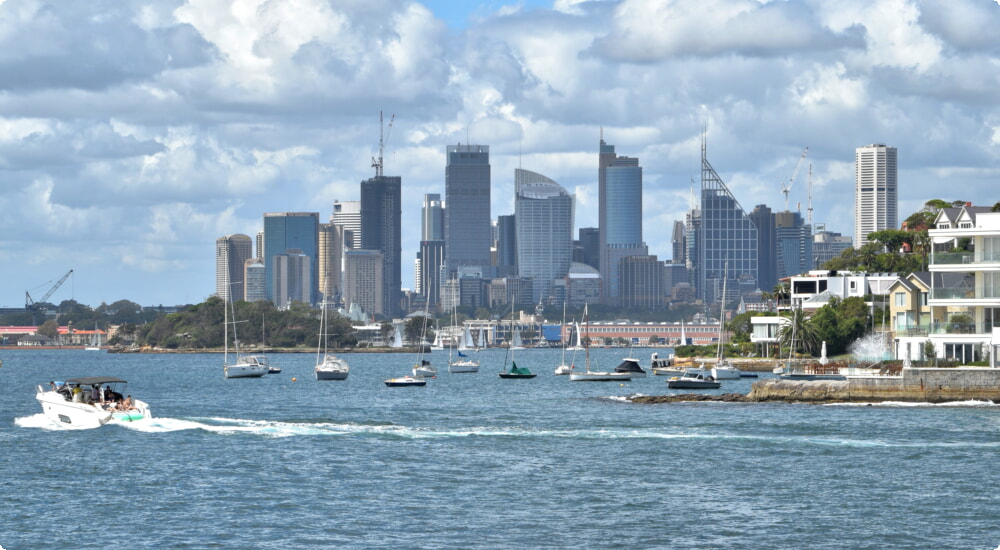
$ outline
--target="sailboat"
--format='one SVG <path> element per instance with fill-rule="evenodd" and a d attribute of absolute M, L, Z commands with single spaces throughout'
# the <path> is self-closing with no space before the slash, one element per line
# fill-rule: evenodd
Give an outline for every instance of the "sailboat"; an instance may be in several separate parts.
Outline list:
<path fill-rule="evenodd" d="M 465 340 L 467 339 L 471 341 L 471 337 L 468 326 L 465 326 L 462 344 L 458 347 L 456 360 L 452 361 L 452 348 L 449 348 L 449 356 L 448 371 L 451 373 L 473 373 L 478 372 L 480 366 L 479 362 L 471 358 L 463 352 L 463 348 L 468 349 Z M 452 318 L 452 324 L 455 325 L 457 318 L 457 311 L 453 307 Z"/>
<path fill-rule="evenodd" d="M 507 357 L 509 356 L 511 360 L 511 366 L 509 370 L 504 370 L 498 373 L 499 377 L 505 379 L 524 379 L 533 378 L 537 375 L 533 373 L 527 368 L 522 368 L 517 366 L 514 360 L 514 351 L 520 349 L 524 349 L 517 346 L 511 345 L 505 355 L 504 369 L 506 366 Z M 512 331 L 515 330 L 514 325 L 514 312 L 512 306 L 511 317 L 511 325 Z M 513 332 L 515 337 L 517 332 Z"/>
<path fill-rule="evenodd" d="M 512 338 L 510 346 L 510 350 L 524 350 L 523 343 L 521 338 L 519 329 L 514 325 L 513 316 L 512 314 Z"/>
<path fill-rule="evenodd" d="M 85 350 L 92 351 L 101 351 L 101 346 L 100 333 L 97 325 L 95 322 L 95 328 L 91 338 L 91 341 L 89 345 L 85 347 Z"/>
<path fill-rule="evenodd" d="M 411 371 L 413 377 L 435 377 L 437 372 L 429 360 L 423 359 L 425 347 L 424 343 L 427 323 L 427 314 L 425 310 L 423 317 L 423 323 L 420 341 L 421 341 L 420 350 L 418 356 L 418 363 L 414 365 Z"/>
<path fill-rule="evenodd" d="M 555 368 L 554 375 L 567 375 L 571 373 L 573 369 L 573 365 L 566 365 L 565 358 L 567 346 L 563 343 L 562 357 L 560 365 Z M 564 307 L 562 323 L 565 326 L 566 303 L 564 300 Z"/>
<path fill-rule="evenodd" d="M 225 326 L 224 335 L 224 378 L 258 378 L 268 374 L 269 368 L 266 357 L 254 355 L 240 355 L 239 344 L 236 328 L 235 311 L 231 296 L 227 296 L 228 308 L 224 308 L 224 322 Z M 228 358 L 228 328 L 231 323 L 233 327 L 235 358 L 235 363 L 230 364 Z M 231 310 L 234 320 L 230 321 L 228 316 Z"/>
<path fill-rule="evenodd" d="M 322 310 L 321 315 L 319 341 L 317 348 L 317 360 L 314 370 L 316 380 L 346 380 L 349 374 L 349 366 L 347 361 L 328 353 L 328 337 L 329 327 L 327 321 L 327 316 L 328 310 L 325 295 L 321 305 Z"/>
<path fill-rule="evenodd" d="M 481 327 L 478 333 L 478 340 L 476 348 L 478 352 L 478 350 L 486 349 L 487 347 L 486 338 L 486 334 L 485 330 Z"/>
<path fill-rule="evenodd" d="M 728 264 L 727 262 L 724 272 L 722 303 L 721 307 L 719 325 L 719 334 L 717 350 L 717 356 L 715 365 L 711 370 L 711 375 L 715 380 L 732 379 L 738 379 L 742 376 L 740 370 L 728 360 L 724 358 L 725 322 L 725 292 L 727 280 Z"/>
<path fill-rule="evenodd" d="M 574 323 L 573 345 L 567 349 L 574 351 L 583 351 L 584 349 L 581 343 L 581 334 L 580 327 L 578 322 Z"/>
<path fill-rule="evenodd" d="M 666 382 L 669 389 L 717 389 L 721 387 L 721 383 L 717 381 L 716 369 L 706 370 L 703 363 L 699 368 L 690 368 L 681 376 L 672 377 Z M 723 345 L 725 307 L 726 285 L 728 277 L 728 262 L 726 262 L 724 270 L 722 298 L 721 299 L 720 326 L 717 350 L 716 367 L 726 367 L 723 362 Z M 739 378 L 738 371 L 735 378 Z"/>
<path fill-rule="evenodd" d="M 392 343 L 390 347 L 394 349 L 398 349 L 403 347 L 403 336 L 401 326 L 400 324 L 395 324 L 395 330 Z"/>
<path fill-rule="evenodd" d="M 589 345 L 584 346 L 586 355 L 585 368 L 584 372 L 573 371 L 569 376 L 569 381 L 629 381 L 633 377 L 630 373 L 598 371 L 591 371 L 590 364 Z M 585 304 L 584 315 L 584 321 L 589 333 L 589 323 L 588 306 Z"/>

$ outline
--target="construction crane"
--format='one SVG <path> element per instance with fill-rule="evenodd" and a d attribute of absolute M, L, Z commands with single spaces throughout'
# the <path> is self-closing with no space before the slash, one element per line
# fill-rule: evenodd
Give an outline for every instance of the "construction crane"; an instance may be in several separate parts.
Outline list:
<path fill-rule="evenodd" d="M 381 110 L 380 113 L 380 137 L 378 149 L 378 157 L 372 157 L 372 167 L 375 168 L 377 178 L 383 175 L 383 156 L 384 146 L 388 139 L 394 120 L 394 113 L 391 117 L 387 127 L 384 127 L 383 122 L 383 115 Z"/>
<path fill-rule="evenodd" d="M 71 269 L 59 279 L 43 296 L 40 300 L 36 301 L 32 298 L 29 291 L 25 291 L 26 298 L 25 309 L 30 312 L 39 309 L 41 303 L 45 303 L 52 295 L 72 274 L 74 270 Z"/>
<path fill-rule="evenodd" d="M 808 169 L 808 183 L 807 187 L 808 193 L 808 226 L 812 229 L 812 216 L 813 212 L 811 191 L 812 187 L 812 165 L 810 162 Z"/>
<path fill-rule="evenodd" d="M 803 161 L 808 153 L 809 148 L 806 146 L 798 161 L 791 177 L 787 182 L 788 183 L 782 185 L 782 192 L 785 197 L 785 211 L 789 211 L 789 193 L 792 186 Z"/>

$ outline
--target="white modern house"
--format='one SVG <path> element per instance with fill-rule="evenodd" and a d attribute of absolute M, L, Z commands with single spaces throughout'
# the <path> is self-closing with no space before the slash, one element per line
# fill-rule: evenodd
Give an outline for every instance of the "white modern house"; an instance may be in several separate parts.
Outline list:
<path fill-rule="evenodd" d="M 1000 249 L 1000 212 L 990 212 L 991 208 L 967 205 L 960 208 L 941 209 L 935 221 L 936 228 L 928 231 L 932 246 L 929 264 L 931 287 L 928 303 L 930 310 L 930 326 L 928 338 L 934 344 L 937 358 L 951 359 L 965 363 L 985 360 L 988 354 L 991 366 L 997 367 L 1000 350 Z"/>

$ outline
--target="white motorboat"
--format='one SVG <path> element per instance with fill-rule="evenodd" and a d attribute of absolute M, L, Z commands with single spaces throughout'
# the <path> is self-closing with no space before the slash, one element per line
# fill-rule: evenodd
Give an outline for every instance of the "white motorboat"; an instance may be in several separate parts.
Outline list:
<path fill-rule="evenodd" d="M 89 429 L 96 428 L 113 421 L 129 422 L 148 418 L 152 416 L 147 403 L 123 396 L 126 381 L 115 377 L 76 377 L 59 383 L 51 382 L 48 390 L 41 385 L 37 387 L 36 396 L 46 417 L 59 427 L 65 429 Z"/>
<path fill-rule="evenodd" d="M 717 381 L 712 377 L 699 373 L 695 374 L 686 374 L 682 376 L 670 378 L 667 382 L 668 388 L 673 389 L 717 389 L 721 387 L 721 383 Z"/>
<path fill-rule="evenodd" d="M 347 379 L 350 370 L 347 361 L 339 358 L 333 355 L 328 352 L 328 334 L 329 328 L 327 322 L 327 304 L 325 298 L 321 305 L 322 308 L 320 326 L 319 344 L 317 348 L 317 359 L 314 371 L 316 380 L 343 380 Z M 399 341 L 401 344 L 402 340 L 400 335 Z"/>
<path fill-rule="evenodd" d="M 426 379 L 422 377 L 404 376 L 402 377 L 392 378 L 384 381 L 385 385 L 389 387 L 421 386 L 426 386 Z"/>

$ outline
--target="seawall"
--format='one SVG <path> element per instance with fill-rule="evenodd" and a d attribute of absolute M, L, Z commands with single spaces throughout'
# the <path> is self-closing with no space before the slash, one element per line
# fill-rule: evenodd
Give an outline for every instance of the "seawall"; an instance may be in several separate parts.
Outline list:
<path fill-rule="evenodd" d="M 822 403 L 851 402 L 878 402 L 887 401 L 936 403 L 973 400 L 987 400 L 1000 403 L 1000 369 L 977 367 L 939 369 L 927 368 L 903 368 L 899 376 L 852 376 L 845 380 L 801 380 L 767 379 L 754 383 L 747 399 L 755 402 L 778 401 Z"/>

